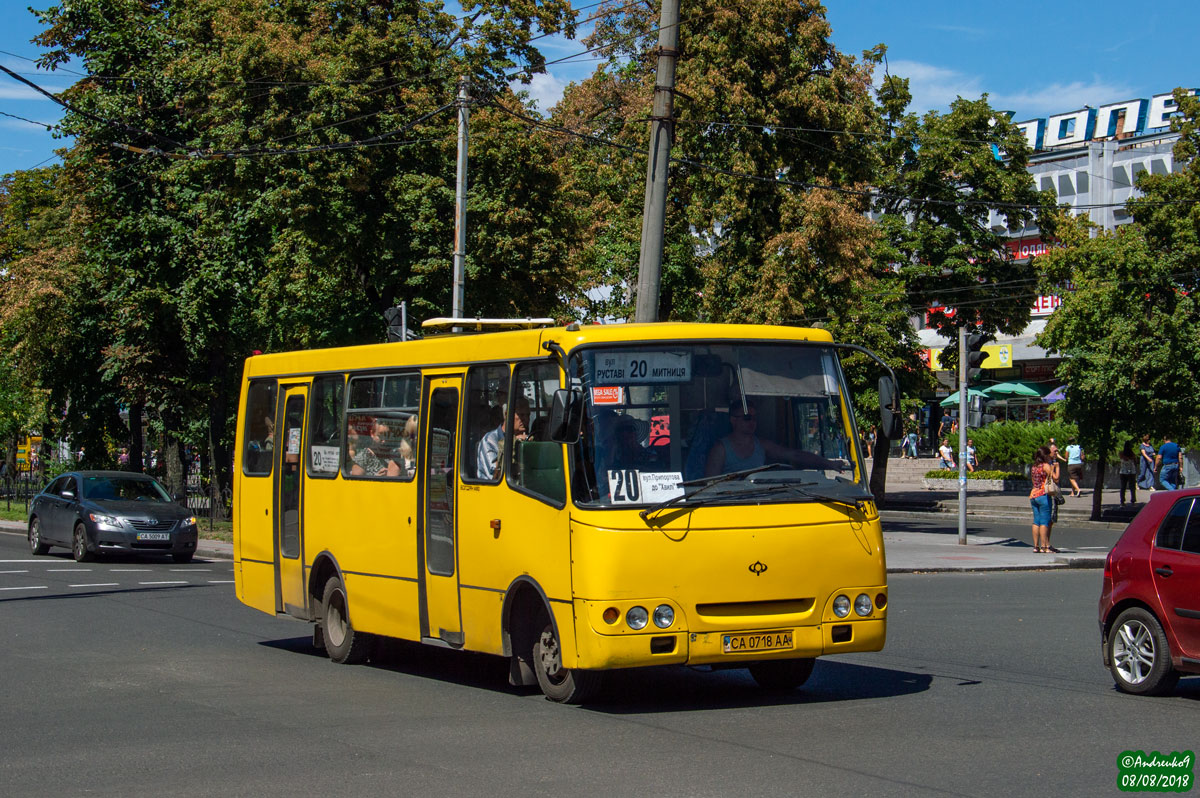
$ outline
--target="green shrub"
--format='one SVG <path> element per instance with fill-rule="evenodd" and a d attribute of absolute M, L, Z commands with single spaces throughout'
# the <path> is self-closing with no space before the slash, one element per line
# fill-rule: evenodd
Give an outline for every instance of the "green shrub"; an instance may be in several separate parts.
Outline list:
<path fill-rule="evenodd" d="M 1025 480 L 1029 478 L 1024 473 L 998 470 L 977 470 L 966 474 L 968 479 L 1011 480 Z M 958 478 L 958 471 L 954 469 L 940 469 L 926 472 L 925 479 L 940 479 L 953 480 Z"/>
<path fill-rule="evenodd" d="M 997 465 L 1010 466 L 1024 466 L 1032 463 L 1034 453 L 1038 447 L 1048 444 L 1050 438 L 1055 438 L 1060 450 L 1064 450 L 1069 440 L 1079 434 L 1076 425 L 1059 421 L 1039 422 L 1025 422 L 1005 421 L 990 424 L 984 427 L 970 430 L 970 437 L 974 440 L 978 458 L 981 462 L 988 460 Z"/>

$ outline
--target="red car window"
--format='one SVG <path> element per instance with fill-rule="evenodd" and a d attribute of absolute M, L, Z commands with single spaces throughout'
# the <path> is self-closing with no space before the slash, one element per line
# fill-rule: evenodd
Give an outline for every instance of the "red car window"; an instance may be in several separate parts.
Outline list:
<path fill-rule="evenodd" d="M 1190 497 L 1177 502 L 1171 509 L 1163 520 L 1157 534 L 1156 547 L 1177 550 L 1181 548 L 1184 531 L 1194 499 Z"/>

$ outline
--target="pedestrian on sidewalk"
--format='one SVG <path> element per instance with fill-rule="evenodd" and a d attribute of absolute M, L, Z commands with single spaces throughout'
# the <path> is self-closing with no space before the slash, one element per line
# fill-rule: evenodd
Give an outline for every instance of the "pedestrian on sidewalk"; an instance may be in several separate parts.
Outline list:
<path fill-rule="evenodd" d="M 966 466 L 968 471 L 973 473 L 975 470 L 978 463 L 977 462 L 976 450 L 972 439 L 968 439 L 966 453 L 967 457 Z"/>
<path fill-rule="evenodd" d="M 908 456 L 912 459 L 918 459 L 918 450 L 919 436 L 915 428 L 910 426 L 905 437 L 905 447 L 907 447 Z"/>
<path fill-rule="evenodd" d="M 1072 496 L 1077 497 L 1081 495 L 1081 490 L 1079 484 L 1083 474 L 1084 453 L 1082 448 L 1075 438 L 1071 438 L 1066 450 L 1067 454 L 1068 472 L 1069 479 L 1072 487 Z"/>
<path fill-rule="evenodd" d="M 1132 441 L 1126 441 L 1120 455 L 1119 467 L 1118 471 L 1120 480 L 1120 504 L 1124 506 L 1126 491 L 1128 488 L 1131 503 L 1136 503 L 1136 478 L 1138 462 L 1132 450 Z"/>
<path fill-rule="evenodd" d="M 1165 490 L 1175 490 L 1179 488 L 1180 446 L 1172 441 L 1170 436 L 1164 436 L 1164 442 L 1159 448 L 1155 466 L 1161 466 L 1159 473 L 1159 483 Z"/>
<path fill-rule="evenodd" d="M 1050 454 L 1048 447 L 1042 446 L 1035 451 L 1031 472 L 1032 489 L 1029 495 L 1033 518 L 1032 525 L 1032 536 L 1035 553 L 1045 553 L 1051 551 L 1049 544 L 1049 530 L 1052 523 L 1052 515 L 1053 499 L 1047 492 L 1047 484 L 1053 477 L 1053 469 L 1049 462 Z"/>
<path fill-rule="evenodd" d="M 952 470 L 956 468 L 953 456 L 953 451 L 949 444 L 949 439 L 945 437 L 942 441 L 939 451 L 942 469 Z"/>
<path fill-rule="evenodd" d="M 1145 490 L 1155 491 L 1155 465 L 1157 452 L 1150 442 L 1150 434 L 1144 434 L 1139 449 L 1139 469 L 1138 486 Z"/>

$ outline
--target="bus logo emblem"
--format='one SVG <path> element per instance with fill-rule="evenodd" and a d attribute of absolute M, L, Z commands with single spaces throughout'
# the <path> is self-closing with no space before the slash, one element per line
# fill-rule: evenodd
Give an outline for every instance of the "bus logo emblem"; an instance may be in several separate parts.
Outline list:
<path fill-rule="evenodd" d="M 748 570 L 758 576 L 768 570 L 768 566 L 760 561 L 757 561 L 748 566 Z"/>

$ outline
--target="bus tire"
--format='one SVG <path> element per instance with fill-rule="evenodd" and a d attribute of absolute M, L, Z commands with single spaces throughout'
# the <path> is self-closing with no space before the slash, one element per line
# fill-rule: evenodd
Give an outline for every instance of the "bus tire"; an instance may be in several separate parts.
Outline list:
<path fill-rule="evenodd" d="M 540 620 L 541 630 L 534 639 L 530 659 L 539 687 L 548 700 L 568 704 L 578 704 L 586 702 L 598 691 L 602 683 L 602 673 L 594 671 L 562 668 L 561 649 L 553 624 L 544 613 Z"/>
<path fill-rule="evenodd" d="M 341 579 L 335 575 L 327 580 L 323 593 L 321 627 L 325 650 L 332 661 L 341 664 L 359 664 L 369 659 L 375 636 L 354 630 L 349 618 L 346 592 Z"/>
<path fill-rule="evenodd" d="M 756 663 L 749 666 L 749 672 L 759 686 L 765 689 L 781 691 L 794 689 L 804 684 L 812 673 L 815 663 L 815 658 L 775 660 Z"/>

